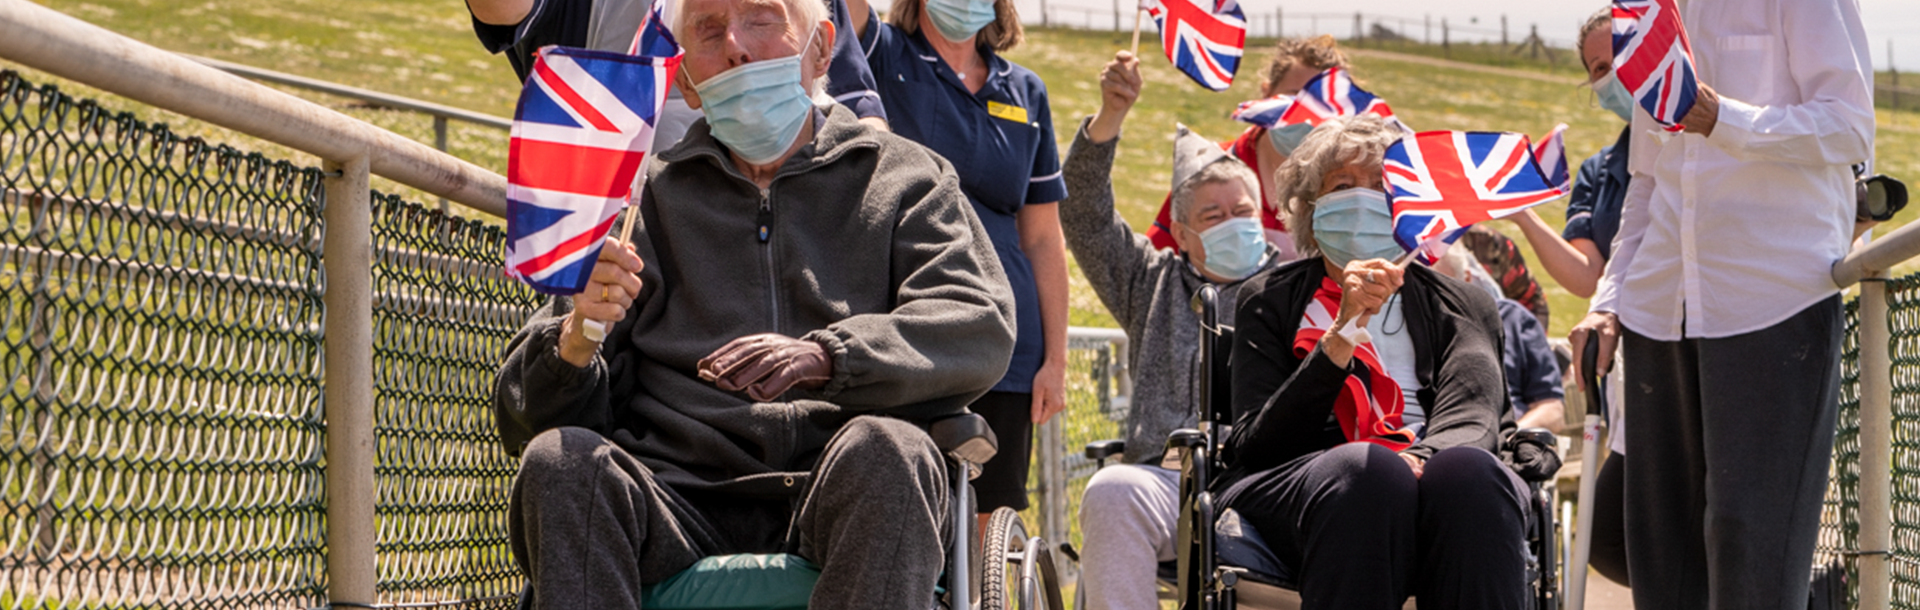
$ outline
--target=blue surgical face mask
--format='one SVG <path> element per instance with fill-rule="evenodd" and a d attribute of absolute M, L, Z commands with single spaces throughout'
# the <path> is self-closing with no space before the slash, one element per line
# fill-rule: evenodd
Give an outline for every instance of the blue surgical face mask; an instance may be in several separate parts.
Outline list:
<path fill-rule="evenodd" d="M 1258 270 L 1266 258 L 1266 243 L 1262 227 L 1254 218 L 1236 217 L 1224 221 L 1204 231 L 1193 233 L 1200 238 L 1206 259 L 1204 265 L 1207 271 L 1230 281 L 1236 281 L 1246 278 Z"/>
<path fill-rule="evenodd" d="M 1277 126 L 1268 130 L 1267 134 L 1271 144 L 1279 154 L 1290 156 L 1304 139 L 1313 129 L 1313 125 L 1305 123 L 1294 124 Z"/>
<path fill-rule="evenodd" d="M 1321 251 L 1336 267 L 1344 267 L 1354 260 L 1391 259 L 1405 252 L 1393 238 L 1391 212 L 1385 194 L 1375 189 L 1356 187 L 1333 192 L 1319 198 L 1315 204 L 1312 217 L 1312 233 Z"/>
<path fill-rule="evenodd" d="M 746 63 L 718 74 L 695 86 L 712 134 L 730 150 L 748 163 L 765 164 L 777 159 L 792 146 L 804 126 L 813 105 L 803 81 L 801 61 L 814 36 L 810 33 L 800 52 L 788 57 Z"/>
<path fill-rule="evenodd" d="M 1615 73 L 1611 72 L 1591 84 L 1598 98 L 1599 105 L 1617 115 L 1624 121 L 1631 122 L 1632 112 L 1634 101 L 1624 85 L 1617 80 Z"/>
<path fill-rule="evenodd" d="M 950 41 L 963 41 L 972 36 L 996 19 L 995 0 L 926 0 L 926 8 L 933 24 L 942 36 Z"/>

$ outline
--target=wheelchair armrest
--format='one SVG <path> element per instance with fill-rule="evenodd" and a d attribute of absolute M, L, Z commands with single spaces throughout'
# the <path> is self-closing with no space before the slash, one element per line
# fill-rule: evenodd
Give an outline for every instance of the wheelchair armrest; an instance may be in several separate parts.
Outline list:
<path fill-rule="evenodd" d="M 1169 434 L 1167 445 L 1168 450 L 1187 450 L 1205 446 L 1207 442 L 1206 433 L 1196 429 L 1184 428 L 1173 431 Z"/>
<path fill-rule="evenodd" d="M 1125 453 L 1125 441 L 1118 439 L 1108 439 L 1086 443 L 1084 447 L 1084 455 L 1090 460 L 1104 460 Z"/>
<path fill-rule="evenodd" d="M 997 453 L 997 439 L 984 418 L 974 412 L 943 418 L 932 423 L 928 433 L 938 448 L 951 457 L 962 462 L 977 465 L 985 463 Z"/>

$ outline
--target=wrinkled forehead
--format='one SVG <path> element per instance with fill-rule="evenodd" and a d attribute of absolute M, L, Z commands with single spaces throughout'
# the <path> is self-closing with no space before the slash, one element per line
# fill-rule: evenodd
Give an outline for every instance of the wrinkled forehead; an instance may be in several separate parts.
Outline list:
<path fill-rule="evenodd" d="M 785 28 L 752 27 L 746 30 L 750 35 L 773 36 L 777 32 L 783 32 L 786 37 L 794 37 L 793 21 L 797 16 L 791 14 L 788 4 L 783 0 L 683 0 L 677 18 L 681 26 L 679 36 L 683 38 L 697 38 L 700 30 L 742 25 L 770 26 L 784 24 Z"/>

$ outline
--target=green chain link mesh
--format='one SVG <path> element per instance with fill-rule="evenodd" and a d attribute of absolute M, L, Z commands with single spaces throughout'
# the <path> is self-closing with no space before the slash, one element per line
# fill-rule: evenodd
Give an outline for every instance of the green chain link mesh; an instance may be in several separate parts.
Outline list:
<path fill-rule="evenodd" d="M 538 304 L 539 295 L 502 272 L 505 232 L 500 226 L 456 218 L 398 198 L 375 193 L 373 221 L 375 252 L 375 406 L 379 586 L 382 603 L 459 602 L 461 608 L 515 608 L 522 582 L 508 548 L 507 501 L 517 462 L 503 452 L 495 428 L 491 397 L 493 379 L 509 340 Z"/>
<path fill-rule="evenodd" d="M 310 607 L 320 604 L 324 593 L 320 261 L 320 173 L 189 138 L 0 71 L 0 373 L 5 375 L 0 395 L 0 608 Z"/>
<path fill-rule="evenodd" d="M 1859 325 L 1858 302 L 1856 298 L 1845 305 L 1841 369 L 1841 394 L 1828 491 L 1824 500 L 1816 558 L 1820 562 L 1840 561 L 1847 568 L 1848 607 L 1857 607 L 1857 567 L 1850 552 L 1858 548 L 1859 418 L 1859 350 L 1858 333 Z"/>

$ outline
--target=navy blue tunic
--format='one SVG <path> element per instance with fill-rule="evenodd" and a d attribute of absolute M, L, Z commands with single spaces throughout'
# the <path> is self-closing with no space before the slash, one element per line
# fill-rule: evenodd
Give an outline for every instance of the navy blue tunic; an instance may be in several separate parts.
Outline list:
<path fill-rule="evenodd" d="M 1034 73 L 982 48 L 987 67 L 986 81 L 977 93 L 970 92 L 956 72 L 940 58 L 921 32 L 908 34 L 871 16 L 861 41 L 893 132 L 933 149 L 953 164 L 964 191 L 993 242 L 1016 299 L 1017 340 L 1009 371 L 993 391 L 1031 392 L 1032 379 L 1045 358 L 1037 287 L 1030 263 L 1021 248 L 1016 215 L 1027 204 L 1058 202 L 1066 197 L 1045 85 Z"/>
<path fill-rule="evenodd" d="M 1628 189 L 1630 176 L 1627 165 L 1629 150 L 1629 133 L 1624 129 L 1615 144 L 1603 148 L 1582 163 L 1566 210 L 1567 219 L 1563 234 L 1564 239 L 1582 238 L 1591 240 L 1597 245 L 1603 259 L 1610 259 L 1612 243 L 1619 229 L 1622 206 Z"/>

